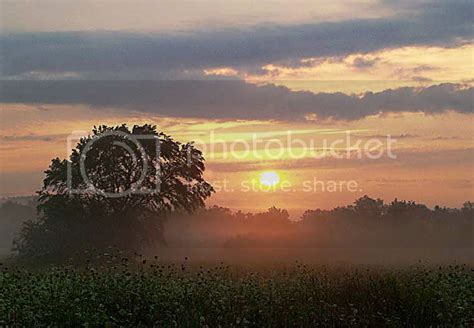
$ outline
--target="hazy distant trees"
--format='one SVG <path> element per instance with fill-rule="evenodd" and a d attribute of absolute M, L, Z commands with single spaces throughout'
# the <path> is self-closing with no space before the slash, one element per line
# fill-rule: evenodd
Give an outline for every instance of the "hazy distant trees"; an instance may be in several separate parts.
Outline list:
<path fill-rule="evenodd" d="M 289 220 L 288 211 L 273 207 L 264 212 L 254 213 L 233 212 L 226 208 L 216 207 L 201 209 L 191 217 L 183 216 L 175 220 L 170 220 L 167 226 L 170 242 L 179 247 L 188 245 L 238 247 L 352 247 L 356 248 L 365 247 L 377 248 L 392 247 L 400 248 L 413 247 L 464 247 L 473 247 L 474 210 L 468 201 L 461 209 L 452 209 L 446 208 L 430 209 L 426 206 L 415 202 L 396 199 L 386 204 L 383 200 L 363 196 L 350 205 L 337 207 L 329 210 L 321 209 L 307 210 L 300 219 Z"/>
<path fill-rule="evenodd" d="M 304 247 L 342 247 L 359 248 L 363 247 L 378 248 L 392 247 L 399 248 L 415 247 L 428 248 L 464 248 L 468 249 L 473 247 L 474 209 L 472 202 L 465 202 L 460 209 L 435 206 L 434 210 L 415 202 L 396 199 L 388 203 L 365 196 L 358 199 L 352 204 L 328 210 L 323 209 L 307 210 L 299 220 L 291 220 L 286 210 L 273 207 L 265 211 L 257 213 L 234 212 L 227 208 L 215 206 L 207 208 L 200 208 L 190 215 L 184 209 L 173 211 L 171 219 L 166 221 L 165 230 L 166 239 L 171 247 L 276 247 L 281 248 Z M 87 223 L 92 224 L 93 220 L 76 220 L 75 207 L 68 207 L 71 212 L 68 220 L 58 218 L 57 222 L 51 218 L 56 217 L 50 215 L 48 220 L 41 219 L 37 222 L 33 221 L 28 222 L 23 231 L 23 239 L 28 228 L 39 238 L 29 245 L 35 245 L 41 250 L 50 249 L 54 243 L 58 245 L 69 245 L 73 231 L 88 231 Z M 90 238 L 84 238 L 90 243 L 82 244 L 84 248 L 94 245 L 91 241 L 92 236 L 107 236 L 108 230 L 99 230 L 92 233 Z M 0 213 L 9 213 L 13 205 L 5 205 L 4 212 L 0 207 Z M 24 217 L 24 215 L 11 214 L 10 217 Z M 66 208 L 62 211 L 55 210 L 54 213 L 66 213 Z M 148 222 L 138 222 L 146 227 Z"/>
<path fill-rule="evenodd" d="M 163 219 L 168 213 L 178 210 L 191 212 L 204 206 L 204 201 L 213 191 L 212 186 L 203 179 L 204 159 L 201 152 L 193 147 L 191 143 L 182 144 L 174 140 L 169 136 L 158 132 L 155 126 L 146 124 L 141 126 L 136 125 L 130 129 L 125 125 L 113 127 L 103 126 L 93 128 L 93 134 L 80 140 L 68 160 L 53 159 L 44 179 L 43 187 L 39 192 L 38 218 L 27 222 L 15 244 L 15 248 L 21 256 L 61 258 L 91 247 L 101 248 L 114 245 L 122 249 L 137 249 L 163 242 Z"/>
<path fill-rule="evenodd" d="M 325 243 L 342 246 L 369 247 L 473 247 L 474 210 L 467 201 L 461 209 L 452 209 L 436 207 L 432 210 L 424 205 L 411 201 L 401 201 L 397 199 L 387 204 L 380 199 L 375 199 L 365 196 L 356 200 L 354 204 L 329 210 L 308 210 L 303 214 L 301 222 L 305 230 L 311 234 L 318 234 Z"/>
<path fill-rule="evenodd" d="M 287 210 L 272 207 L 266 211 L 255 213 L 233 212 L 229 209 L 215 206 L 201 209 L 191 216 L 183 215 L 169 221 L 166 228 L 167 238 L 173 246 L 184 247 L 200 246 L 211 247 L 276 247 L 280 248 L 309 247 L 392 248 L 408 248 L 412 247 L 429 248 L 468 248 L 473 246 L 474 211 L 472 203 L 466 202 L 461 209 L 436 207 L 434 210 L 416 202 L 395 199 L 387 204 L 381 199 L 373 199 L 366 195 L 355 200 L 353 204 L 338 207 L 328 210 L 323 209 L 307 210 L 300 219 L 290 220 Z"/>
<path fill-rule="evenodd" d="M 9 200 L 0 205 L 0 256 L 10 252 L 14 235 L 19 231 L 22 224 L 35 215 L 34 202 L 33 200 L 25 201 L 21 202 L 22 201 L 18 199 Z"/>

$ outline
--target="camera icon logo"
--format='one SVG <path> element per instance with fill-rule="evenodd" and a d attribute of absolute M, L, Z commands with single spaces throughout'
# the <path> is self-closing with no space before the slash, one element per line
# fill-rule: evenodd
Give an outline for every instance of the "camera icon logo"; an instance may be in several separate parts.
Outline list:
<path fill-rule="evenodd" d="M 73 132 L 67 139 L 68 150 L 72 149 L 73 143 L 78 142 L 76 148 L 74 148 L 67 164 L 67 187 L 70 194 L 93 194 L 111 198 L 117 198 L 140 194 L 155 194 L 160 192 L 161 181 L 160 158 L 160 140 L 158 135 L 140 135 L 128 133 L 118 130 L 110 130 L 86 137 L 80 137 L 82 131 Z"/>

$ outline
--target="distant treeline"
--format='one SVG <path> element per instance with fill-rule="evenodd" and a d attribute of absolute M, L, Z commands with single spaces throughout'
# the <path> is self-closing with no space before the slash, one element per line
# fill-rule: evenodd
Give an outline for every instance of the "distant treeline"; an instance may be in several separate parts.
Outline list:
<path fill-rule="evenodd" d="M 474 208 L 473 202 L 465 202 L 461 209 L 436 206 L 432 209 L 412 201 L 401 201 L 397 199 L 387 204 L 382 200 L 365 196 L 356 200 L 353 204 L 328 210 L 306 210 L 299 221 L 291 221 L 286 210 L 273 207 L 262 213 L 253 213 L 233 212 L 227 208 L 213 207 L 201 210 L 192 216 L 175 215 L 176 217 L 167 221 L 165 232 L 166 240 L 171 244 L 178 246 L 213 246 L 236 247 L 399 247 L 422 247 L 463 248 L 473 246 Z"/>
<path fill-rule="evenodd" d="M 229 209 L 216 206 L 199 210 L 192 215 L 177 213 L 170 215 L 165 222 L 165 239 L 168 247 L 354 247 L 419 247 L 464 248 L 473 247 L 474 211 L 474 202 L 465 202 L 461 208 L 449 208 L 437 206 L 431 209 L 424 205 L 409 201 L 394 200 L 390 203 L 364 196 L 350 205 L 327 210 L 318 209 L 306 211 L 298 221 L 291 221 L 286 210 L 273 207 L 264 212 L 254 213 L 233 212 Z M 0 206 L 0 249 L 4 252 L 11 249 L 13 238 L 20 230 L 24 222 L 36 216 L 36 203 L 34 198 L 4 201 Z"/>
<path fill-rule="evenodd" d="M 8 253 L 12 247 L 12 243 L 15 235 L 19 232 L 23 223 L 35 217 L 36 215 L 36 201 L 34 197 L 17 197 L 9 199 L 4 199 L 0 200 L 1 203 L 0 208 L 0 255 Z"/>

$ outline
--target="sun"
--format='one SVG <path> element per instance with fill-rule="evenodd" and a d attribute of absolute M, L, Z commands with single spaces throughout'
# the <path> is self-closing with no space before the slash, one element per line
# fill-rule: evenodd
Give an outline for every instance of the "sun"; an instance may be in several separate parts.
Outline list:
<path fill-rule="evenodd" d="M 280 182 L 280 176 L 274 171 L 265 171 L 260 174 L 259 181 L 261 185 L 268 186 L 274 186 Z"/>

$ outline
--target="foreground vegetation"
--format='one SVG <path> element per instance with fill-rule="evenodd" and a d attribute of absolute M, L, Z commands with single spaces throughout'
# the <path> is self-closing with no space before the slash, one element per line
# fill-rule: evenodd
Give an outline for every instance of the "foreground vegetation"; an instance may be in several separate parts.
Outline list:
<path fill-rule="evenodd" d="M 296 263 L 291 266 L 230 267 L 223 264 L 202 267 L 188 264 L 163 264 L 156 259 L 150 260 L 130 261 L 125 257 L 103 254 L 99 258 L 105 265 L 63 266 L 35 269 L 4 266 L 0 275 L 0 326 L 14 325 L 23 326 L 143 326 L 190 327 L 207 326 L 212 327 L 251 326 L 256 327 L 307 326 L 472 326 L 474 322 L 474 271 L 470 268 L 458 265 L 433 269 L 421 266 L 398 270 L 360 267 L 344 268 L 307 266 Z"/>

